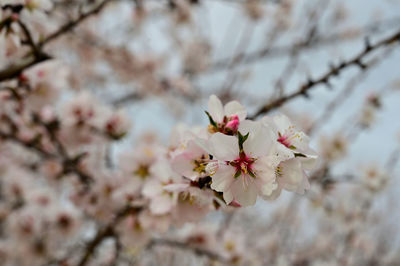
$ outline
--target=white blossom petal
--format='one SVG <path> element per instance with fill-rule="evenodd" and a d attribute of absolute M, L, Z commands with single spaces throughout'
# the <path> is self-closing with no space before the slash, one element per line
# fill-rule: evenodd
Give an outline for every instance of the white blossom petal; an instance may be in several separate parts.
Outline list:
<path fill-rule="evenodd" d="M 209 141 L 210 145 L 211 153 L 216 159 L 226 161 L 231 161 L 236 159 L 239 155 L 238 139 L 234 136 L 229 136 L 218 132 L 212 135 Z"/>
<path fill-rule="evenodd" d="M 248 206 L 254 205 L 256 201 L 257 197 L 257 192 L 258 190 L 256 185 L 252 179 L 252 177 L 246 176 L 241 176 L 234 181 L 230 188 L 235 200 L 243 207 Z"/>
<path fill-rule="evenodd" d="M 242 132 L 240 127 L 238 128 L 242 135 L 249 133 L 249 138 L 243 143 L 243 148 L 246 154 L 251 157 L 258 157 L 270 154 L 272 146 L 274 142 L 271 130 L 270 130 L 264 126 L 259 122 L 250 121 L 245 124 L 246 128 L 242 130 L 245 132 Z"/>
<path fill-rule="evenodd" d="M 234 180 L 235 169 L 232 167 L 228 165 L 221 165 L 218 169 L 215 174 L 211 176 L 212 179 L 211 188 L 217 191 L 222 192 L 227 190 L 230 186 Z"/>
<path fill-rule="evenodd" d="M 224 106 L 224 112 L 227 117 L 229 117 L 233 115 L 237 115 L 240 121 L 244 120 L 246 118 L 247 114 L 247 112 L 244 106 L 242 105 L 237 101 L 231 101 Z"/>
<path fill-rule="evenodd" d="M 208 105 L 208 109 L 211 116 L 215 122 L 219 123 L 223 122 L 224 115 L 224 109 L 222 104 L 218 97 L 215 95 L 211 95 L 209 99 Z"/>

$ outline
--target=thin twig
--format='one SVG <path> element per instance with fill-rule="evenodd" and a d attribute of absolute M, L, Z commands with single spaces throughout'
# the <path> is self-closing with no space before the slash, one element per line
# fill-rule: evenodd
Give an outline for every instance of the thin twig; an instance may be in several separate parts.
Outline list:
<path fill-rule="evenodd" d="M 227 259 L 218 254 L 213 252 L 206 249 L 201 248 L 192 246 L 189 244 L 184 242 L 180 242 L 175 240 L 163 239 L 153 239 L 148 246 L 149 249 L 155 246 L 165 246 L 177 248 L 194 252 L 196 255 L 201 256 L 205 256 L 213 260 L 219 261 L 222 262 L 227 262 Z"/>
<path fill-rule="evenodd" d="M 96 234 L 94 238 L 85 245 L 83 256 L 82 256 L 77 265 L 82 266 L 86 265 L 89 260 L 99 245 L 107 238 L 116 235 L 115 228 L 125 217 L 131 214 L 136 214 L 142 210 L 142 207 L 131 206 L 127 206 L 118 212 L 109 224 L 104 227 L 99 229 Z"/>
<path fill-rule="evenodd" d="M 380 41 L 373 45 L 371 45 L 367 39 L 364 50 L 355 56 L 348 60 L 342 62 L 337 65 L 331 65 L 331 69 L 316 79 L 310 79 L 304 84 L 299 87 L 299 89 L 289 94 L 283 96 L 263 106 L 256 111 L 249 119 L 254 119 L 260 115 L 268 112 L 281 106 L 285 103 L 291 100 L 300 96 L 308 97 L 310 90 L 318 85 L 329 85 L 329 80 L 333 77 L 337 76 L 344 70 L 351 66 L 357 66 L 361 69 L 364 70 L 369 66 L 363 63 L 364 58 L 372 52 L 379 48 L 393 44 L 395 42 L 400 42 L 400 30 L 394 34 Z"/>

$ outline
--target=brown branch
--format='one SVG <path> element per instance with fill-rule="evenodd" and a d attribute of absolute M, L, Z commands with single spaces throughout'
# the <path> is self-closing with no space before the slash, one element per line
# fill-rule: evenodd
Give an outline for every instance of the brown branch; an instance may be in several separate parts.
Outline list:
<path fill-rule="evenodd" d="M 187 243 L 173 240 L 165 239 L 154 239 L 149 243 L 148 248 L 150 249 L 155 246 L 165 246 L 177 248 L 194 252 L 196 255 L 201 256 L 205 256 L 211 259 L 222 262 L 228 262 L 228 260 L 218 254 L 203 248 L 195 247 Z"/>
<path fill-rule="evenodd" d="M 266 113 L 281 106 L 285 103 L 291 100 L 300 96 L 308 97 L 309 91 L 318 85 L 329 85 L 329 80 L 333 77 L 338 76 L 341 72 L 349 67 L 353 66 L 357 66 L 364 71 L 369 66 L 365 64 L 364 65 L 363 61 L 367 55 L 371 54 L 371 52 L 376 50 L 384 46 L 388 46 L 396 42 L 400 42 L 400 30 L 394 34 L 380 41 L 373 45 L 372 46 L 367 39 L 364 50 L 355 56 L 348 60 L 342 62 L 337 65 L 332 65 L 329 71 L 322 75 L 316 79 L 310 79 L 297 90 L 292 93 L 285 95 L 263 106 L 256 111 L 249 119 L 253 119 L 264 113 Z"/>
<path fill-rule="evenodd" d="M 115 0 L 104 0 L 104 1 L 100 3 L 97 7 L 85 13 L 82 13 L 77 19 L 70 21 L 63 25 L 57 30 L 53 33 L 48 36 L 37 45 L 40 47 L 42 47 L 53 40 L 56 39 L 62 35 L 78 26 L 81 23 L 93 15 L 95 15 L 101 12 L 105 6 Z"/>
<path fill-rule="evenodd" d="M 40 57 L 32 55 L 29 55 L 18 62 L 7 67 L 4 70 L 0 71 L 0 82 L 3 81 L 11 79 L 17 77 L 26 69 L 34 65 L 47 60 L 51 58 L 50 56 L 42 53 Z"/>
<path fill-rule="evenodd" d="M 128 207 L 124 208 L 117 213 L 112 221 L 104 227 L 99 229 L 93 239 L 86 244 L 83 255 L 76 266 L 82 266 L 86 265 L 89 260 L 96 250 L 99 245 L 108 237 L 117 237 L 115 230 L 115 226 L 119 224 L 125 217 L 131 214 L 135 214 L 139 213 L 142 209 L 142 207 L 126 206 Z"/>
<path fill-rule="evenodd" d="M 40 50 L 37 46 L 34 40 L 33 39 L 32 35 L 29 29 L 28 28 L 25 24 L 25 23 L 20 20 L 18 20 L 18 23 L 21 28 L 23 31 L 27 39 L 26 41 L 29 46 L 31 46 L 32 51 L 33 53 L 36 57 L 40 57 Z"/>
<path fill-rule="evenodd" d="M 268 46 L 252 52 L 238 54 L 233 57 L 223 58 L 218 60 L 212 64 L 208 71 L 214 73 L 218 71 L 226 70 L 229 66 L 231 61 L 236 62 L 240 62 L 242 64 L 250 64 L 265 59 L 286 56 L 292 54 L 294 49 L 297 52 L 326 45 L 331 45 L 343 41 L 352 40 L 365 34 L 369 35 L 381 31 L 382 29 L 399 25 L 400 21 L 400 17 L 390 19 L 377 22 L 365 26 L 360 29 L 355 28 L 353 29 L 344 30 L 340 32 L 325 36 L 315 36 L 311 42 L 307 40 L 302 40 L 292 45 L 273 47 Z"/>

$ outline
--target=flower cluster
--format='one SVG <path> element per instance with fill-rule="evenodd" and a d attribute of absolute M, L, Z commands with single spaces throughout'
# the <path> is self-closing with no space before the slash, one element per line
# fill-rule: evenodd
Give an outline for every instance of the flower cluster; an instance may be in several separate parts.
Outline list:
<path fill-rule="evenodd" d="M 308 137 L 302 132 L 297 130 L 285 115 L 278 115 L 271 117 L 265 117 L 258 121 L 246 120 L 246 109 L 238 101 L 232 101 L 223 106 L 221 101 L 213 94 L 209 100 L 209 109 L 207 113 L 210 123 L 207 129 L 196 133 L 192 131 L 182 135 L 180 146 L 173 151 L 172 160 L 172 166 L 179 173 L 193 182 L 198 182 L 211 176 L 210 188 L 218 192 L 222 193 L 224 201 L 235 206 L 247 206 L 255 204 L 257 196 L 267 199 L 274 199 L 281 193 L 282 189 L 302 193 L 309 187 L 306 171 L 311 170 L 314 166 L 317 158 L 316 154 L 309 146 Z"/>

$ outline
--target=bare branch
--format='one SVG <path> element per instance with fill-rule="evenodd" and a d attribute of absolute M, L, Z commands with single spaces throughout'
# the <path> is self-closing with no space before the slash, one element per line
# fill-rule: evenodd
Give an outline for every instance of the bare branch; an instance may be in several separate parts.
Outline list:
<path fill-rule="evenodd" d="M 329 81 L 332 77 L 337 76 L 344 70 L 351 66 L 357 66 L 363 70 L 369 67 L 363 63 L 364 58 L 372 52 L 376 50 L 381 47 L 390 45 L 396 42 L 400 42 L 400 30 L 394 34 L 378 42 L 374 45 L 371 45 L 368 40 L 366 42 L 364 50 L 352 58 L 344 61 L 337 65 L 332 65 L 329 71 L 322 75 L 316 79 L 310 79 L 297 90 L 292 93 L 283 96 L 263 106 L 256 111 L 249 119 L 253 119 L 262 114 L 268 112 L 281 106 L 285 103 L 299 96 L 303 96 L 307 97 L 310 90 L 318 85 L 329 85 Z"/>
<path fill-rule="evenodd" d="M 93 254 L 97 248 L 106 238 L 111 237 L 115 235 L 115 227 L 127 216 L 131 214 L 136 214 L 143 209 L 140 207 L 132 206 L 128 206 L 124 208 L 117 213 L 114 218 L 109 224 L 104 227 L 99 229 L 96 234 L 94 238 L 85 245 L 83 256 L 82 256 L 77 265 L 82 266 L 86 265 L 90 258 Z"/>
<path fill-rule="evenodd" d="M 220 59 L 212 64 L 208 71 L 212 72 L 226 70 L 229 66 L 231 61 L 242 64 L 250 64 L 264 59 L 290 55 L 294 50 L 297 52 L 325 45 L 331 45 L 342 41 L 351 40 L 363 36 L 372 34 L 387 28 L 399 25 L 400 17 L 394 18 L 378 22 L 375 22 L 360 29 L 348 29 L 340 32 L 325 36 L 314 36 L 312 41 L 306 39 L 298 42 L 293 45 L 274 47 L 268 46 L 257 51 L 246 53 L 238 54 L 233 57 Z M 345 38 L 342 36 L 348 36 Z"/>
<path fill-rule="evenodd" d="M 101 12 L 105 6 L 115 0 L 105 0 L 95 8 L 85 13 L 83 13 L 76 19 L 68 22 L 62 26 L 57 30 L 53 33 L 48 36 L 42 41 L 39 43 L 39 47 L 43 47 L 43 46 L 57 38 L 76 27 L 81 23 L 93 15 L 95 15 Z"/>
<path fill-rule="evenodd" d="M 148 248 L 152 248 L 154 246 L 165 246 L 177 248 L 194 252 L 196 255 L 201 256 L 207 256 L 208 258 L 222 262 L 227 262 L 227 260 L 220 255 L 211 251 L 202 248 L 191 246 L 190 244 L 173 240 L 165 239 L 153 239 L 148 246 Z"/>

